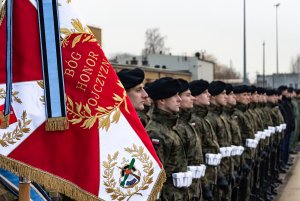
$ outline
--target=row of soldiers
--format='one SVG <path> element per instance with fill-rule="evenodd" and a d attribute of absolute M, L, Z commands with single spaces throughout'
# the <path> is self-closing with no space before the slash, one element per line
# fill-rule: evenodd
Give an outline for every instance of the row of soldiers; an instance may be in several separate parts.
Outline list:
<path fill-rule="evenodd" d="M 298 118 L 299 114 L 299 90 L 296 96 L 295 91 L 283 85 L 276 90 L 244 85 L 236 86 L 219 81 L 208 82 L 204 80 L 195 80 L 189 83 L 182 79 L 174 79 L 170 77 L 163 77 L 143 87 L 144 73 L 140 68 L 120 70 L 117 74 L 123 85 L 144 126 L 163 165 L 167 178 L 160 193 L 158 200 L 165 201 L 254 201 L 270 201 L 277 193 L 276 189 L 282 182 L 279 178 L 279 172 L 286 172 L 292 163 L 289 157 L 290 152 L 295 152 L 296 144 L 298 140 L 299 130 Z"/>

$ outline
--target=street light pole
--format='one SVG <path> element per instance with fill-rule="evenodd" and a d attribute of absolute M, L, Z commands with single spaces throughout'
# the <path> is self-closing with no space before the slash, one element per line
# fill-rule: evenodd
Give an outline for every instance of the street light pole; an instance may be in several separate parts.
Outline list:
<path fill-rule="evenodd" d="M 243 68 L 244 66 L 243 79 L 243 83 L 246 84 L 247 84 L 247 80 L 246 65 L 246 4 L 245 0 L 244 1 L 244 25 L 243 23 L 244 27 L 243 25 L 244 31 L 244 39 L 243 43 L 244 42 L 243 46 L 244 58 L 244 63 Z"/>
<path fill-rule="evenodd" d="M 277 74 L 279 73 L 279 69 L 278 56 L 278 8 L 280 5 L 280 3 L 276 3 L 278 4 L 274 5 L 276 8 L 276 70 Z"/>
<path fill-rule="evenodd" d="M 265 87 L 265 41 L 263 41 L 263 87 Z"/>

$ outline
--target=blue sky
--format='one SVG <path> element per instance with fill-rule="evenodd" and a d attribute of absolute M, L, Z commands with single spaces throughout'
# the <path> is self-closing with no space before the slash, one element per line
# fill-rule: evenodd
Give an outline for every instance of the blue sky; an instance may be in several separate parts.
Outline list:
<path fill-rule="evenodd" d="M 165 43 L 173 55 L 184 55 L 192 56 L 195 52 L 203 50 L 207 53 L 212 54 L 218 59 L 219 63 L 225 64 L 229 66 L 231 61 L 234 68 L 242 74 L 243 68 L 243 0 L 188 0 L 184 1 L 174 0 L 111 0 L 107 1 L 101 0 L 73 0 L 73 4 L 77 4 L 88 23 L 102 28 L 103 34 L 103 49 L 108 57 L 116 53 L 123 53 L 140 54 L 145 42 L 145 31 L 149 28 L 159 28 L 161 34 L 167 37 Z M 276 73 L 276 13 L 275 4 L 282 3 L 278 9 L 278 20 L 279 72 L 289 72 L 292 57 L 296 57 L 300 52 L 300 0 L 283 0 L 279 1 L 269 0 L 246 0 L 247 57 L 247 71 L 251 80 L 255 80 L 256 72 L 262 73 L 263 60 L 262 56 L 263 48 L 262 44 L 264 40 L 266 44 L 266 74 Z"/>

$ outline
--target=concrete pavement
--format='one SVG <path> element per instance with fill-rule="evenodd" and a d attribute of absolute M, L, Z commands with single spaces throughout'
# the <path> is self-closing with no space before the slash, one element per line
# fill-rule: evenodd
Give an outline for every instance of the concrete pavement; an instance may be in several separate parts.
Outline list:
<path fill-rule="evenodd" d="M 280 186 L 278 196 L 273 200 L 276 201 L 300 201 L 300 168 L 299 153 L 296 155 L 292 155 L 290 156 L 294 158 L 294 163 L 289 172 L 283 175 L 280 175 L 280 176 L 283 180 L 284 183 Z"/>

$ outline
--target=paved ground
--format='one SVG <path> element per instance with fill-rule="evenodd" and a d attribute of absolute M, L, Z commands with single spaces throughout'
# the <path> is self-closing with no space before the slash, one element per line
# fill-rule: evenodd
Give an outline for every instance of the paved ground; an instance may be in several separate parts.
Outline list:
<path fill-rule="evenodd" d="M 296 155 L 292 155 L 290 156 L 294 158 L 294 163 L 290 170 L 287 174 L 284 174 L 280 175 L 284 182 L 280 187 L 279 190 L 279 195 L 273 200 L 276 201 L 300 201 L 300 166 L 299 153 Z"/>

